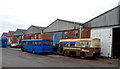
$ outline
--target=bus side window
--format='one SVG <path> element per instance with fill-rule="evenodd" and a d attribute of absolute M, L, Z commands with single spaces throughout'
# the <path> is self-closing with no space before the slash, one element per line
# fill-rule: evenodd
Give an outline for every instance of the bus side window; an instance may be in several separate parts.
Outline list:
<path fill-rule="evenodd" d="M 31 45 L 34 46 L 35 46 L 35 42 L 33 41 Z"/>
<path fill-rule="evenodd" d="M 34 42 L 34 45 L 37 46 L 38 46 L 38 42 Z"/>
<path fill-rule="evenodd" d="M 69 47 L 69 42 L 64 42 L 64 47 Z"/>
<path fill-rule="evenodd" d="M 27 42 L 22 42 L 22 45 L 27 45 L 25 43 Z"/>
<path fill-rule="evenodd" d="M 86 42 L 86 47 L 89 48 L 90 46 L 90 42 Z"/>
<path fill-rule="evenodd" d="M 85 47 L 85 42 L 78 42 L 78 46 L 83 47 Z"/>
<path fill-rule="evenodd" d="M 42 44 L 43 43 L 39 41 L 38 44 L 38 46 L 41 46 Z"/>
<path fill-rule="evenodd" d="M 29 43 L 28 42 L 24 42 L 25 45 L 29 45 Z"/>
<path fill-rule="evenodd" d="M 70 42 L 70 47 L 75 47 L 75 42 Z"/>
<path fill-rule="evenodd" d="M 33 44 L 34 46 L 34 42 L 32 41 L 33 42 L 28 42 L 28 45 L 32 46 Z"/>
<path fill-rule="evenodd" d="M 52 42 L 50 41 L 45 41 L 44 44 L 44 46 L 52 46 Z"/>

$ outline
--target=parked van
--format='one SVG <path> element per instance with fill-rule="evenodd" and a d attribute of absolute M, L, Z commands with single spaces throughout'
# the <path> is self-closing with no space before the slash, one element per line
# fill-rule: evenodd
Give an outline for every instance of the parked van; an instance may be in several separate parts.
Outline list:
<path fill-rule="evenodd" d="M 61 41 L 60 39 L 59 53 L 64 55 L 77 56 L 82 57 L 80 58 L 90 57 L 97 58 L 95 57 L 100 56 L 100 39 L 62 39 Z"/>

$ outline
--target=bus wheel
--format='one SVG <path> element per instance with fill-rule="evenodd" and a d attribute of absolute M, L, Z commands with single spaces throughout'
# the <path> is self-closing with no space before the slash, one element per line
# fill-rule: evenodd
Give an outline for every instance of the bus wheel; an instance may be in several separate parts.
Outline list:
<path fill-rule="evenodd" d="M 22 49 L 21 47 L 21 51 L 24 51 L 23 47 Z"/>
<path fill-rule="evenodd" d="M 32 53 L 35 54 L 35 51 L 33 49 Z"/>
<path fill-rule="evenodd" d="M 28 49 L 24 49 L 24 51 L 28 52 Z"/>
<path fill-rule="evenodd" d="M 97 54 L 94 53 L 92 58 L 93 60 L 97 58 Z"/>
<path fill-rule="evenodd" d="M 63 51 L 63 56 L 67 56 L 67 53 L 66 55 L 67 51 Z"/>
<path fill-rule="evenodd" d="M 86 57 L 86 54 L 83 52 L 80 53 L 80 58 L 83 59 Z"/>

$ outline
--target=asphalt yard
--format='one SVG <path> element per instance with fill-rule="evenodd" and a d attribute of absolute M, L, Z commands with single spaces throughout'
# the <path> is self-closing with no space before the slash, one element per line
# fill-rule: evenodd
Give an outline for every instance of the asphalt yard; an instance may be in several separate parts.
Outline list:
<path fill-rule="evenodd" d="M 64 56 L 56 54 L 35 54 L 26 52 L 22 52 L 20 48 L 13 48 L 7 47 L 9 48 L 3 48 L 2 51 L 2 67 L 117 67 L 118 65 L 118 60 L 116 59 L 107 59 L 99 58 L 95 60 L 85 59 L 75 58 L 77 57 Z"/>

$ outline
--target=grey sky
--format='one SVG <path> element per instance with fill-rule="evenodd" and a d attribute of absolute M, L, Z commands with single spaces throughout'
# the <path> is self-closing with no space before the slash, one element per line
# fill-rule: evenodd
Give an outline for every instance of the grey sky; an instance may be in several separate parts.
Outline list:
<path fill-rule="evenodd" d="M 120 0 L 0 0 L 0 35 L 4 32 L 8 32 L 9 30 L 14 31 L 18 28 L 25 29 L 26 29 L 31 25 L 41 26 L 45 27 L 49 25 L 51 23 L 58 18 L 58 19 L 62 19 L 72 21 L 79 22 L 83 23 L 86 22 L 91 19 L 117 6 Z"/>

